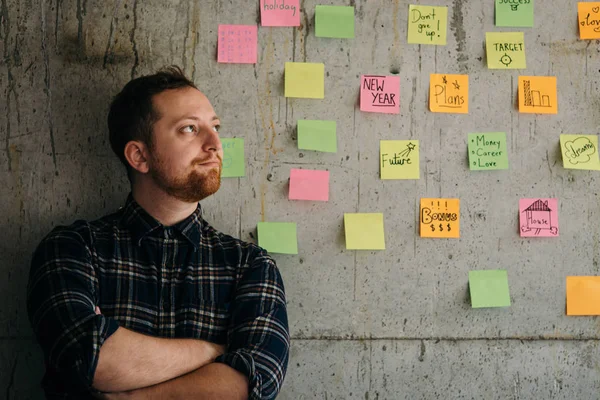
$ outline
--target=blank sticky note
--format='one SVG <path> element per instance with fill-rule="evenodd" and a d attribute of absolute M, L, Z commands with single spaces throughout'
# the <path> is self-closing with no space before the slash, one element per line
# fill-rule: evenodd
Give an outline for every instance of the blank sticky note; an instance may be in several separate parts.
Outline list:
<path fill-rule="evenodd" d="M 219 25 L 218 30 L 218 63 L 246 63 L 255 64 L 257 61 L 257 25 Z"/>
<path fill-rule="evenodd" d="M 578 2 L 578 16 L 580 39 L 600 39 L 600 2 Z"/>
<path fill-rule="evenodd" d="M 336 38 L 354 38 L 354 7 L 348 6 L 339 6 L 317 5 L 315 8 L 315 36 L 319 37 Z"/>
<path fill-rule="evenodd" d="M 460 238 L 460 203 L 459 199 L 441 198 L 422 198 L 420 204 L 420 236 L 428 238 Z"/>
<path fill-rule="evenodd" d="M 272 222 L 260 222 L 257 224 L 258 242 L 259 246 L 267 250 L 268 252 L 284 254 L 298 254 L 297 233 L 297 228 L 296 223 Z"/>
<path fill-rule="evenodd" d="M 419 44 L 446 45 L 447 39 L 447 7 L 435 7 L 431 6 L 409 5 L 408 30 L 408 43 Z"/>
<path fill-rule="evenodd" d="M 292 26 L 300 26 L 300 0 L 260 0 L 261 24 L 263 26 L 279 27 Z"/>
<path fill-rule="evenodd" d="M 383 217 L 383 213 L 345 213 L 344 220 L 346 243 L 346 249 L 353 250 L 385 250 L 385 239 Z"/>
<path fill-rule="evenodd" d="M 420 148 L 418 140 L 380 140 L 380 176 L 382 180 L 389 179 L 420 179 Z"/>
<path fill-rule="evenodd" d="M 497 170 L 508 169 L 508 158 L 506 134 L 503 132 L 493 132 L 491 133 L 470 133 L 468 136 L 468 143 L 469 165 L 471 170 Z"/>
<path fill-rule="evenodd" d="M 598 136 L 594 135 L 576 135 L 560 134 L 560 144 L 563 161 L 563 167 L 567 169 L 592 170 L 600 170 L 600 161 L 598 153 Z"/>
<path fill-rule="evenodd" d="M 507 270 L 477 270 L 475 271 L 469 271 L 469 285 L 472 308 L 508 307 L 511 305 L 508 280 Z"/>
<path fill-rule="evenodd" d="M 600 315 L 600 276 L 568 276 L 566 279 L 566 291 L 567 315 L 572 316 L 589 316 Z"/>
<path fill-rule="evenodd" d="M 519 200 L 519 210 L 520 232 L 521 237 L 557 237 L 559 232 L 558 227 L 558 200 L 555 198 L 528 198 Z"/>
<path fill-rule="evenodd" d="M 244 140 L 243 138 L 222 138 L 221 142 L 223 150 L 223 158 L 221 176 L 222 178 L 233 177 L 241 177 L 245 176 L 245 163 Z"/>
<path fill-rule="evenodd" d="M 515 1 L 499 0 L 495 0 L 495 18 L 496 26 L 505 27 L 534 27 L 534 0 Z"/>
<path fill-rule="evenodd" d="M 299 120 L 297 128 L 298 130 L 298 149 L 311 150 L 325 152 L 336 153 L 337 151 L 336 121 L 318 120 Z"/>
<path fill-rule="evenodd" d="M 489 69 L 526 69 L 525 45 L 524 32 L 486 32 L 486 46 L 487 64 Z"/>
<path fill-rule="evenodd" d="M 360 102 L 360 108 L 362 111 L 394 114 L 399 114 L 400 84 L 400 78 L 395 76 L 361 75 Z"/>
<path fill-rule="evenodd" d="M 557 97 L 557 82 L 556 77 L 534 76 L 520 76 L 518 92 L 519 112 L 524 113 L 553 114 L 558 114 Z"/>
<path fill-rule="evenodd" d="M 430 111 L 434 112 L 449 113 L 459 113 L 464 114 L 468 113 L 469 107 L 469 84 L 468 75 L 436 74 L 430 74 L 430 86 L 429 99 Z"/>
<path fill-rule="evenodd" d="M 324 99 L 324 64 L 319 63 L 285 62 L 285 97 Z"/>
<path fill-rule="evenodd" d="M 325 201 L 329 201 L 329 179 L 330 175 L 329 171 L 296 169 L 292 169 L 290 173 L 289 192 L 289 200 L 302 200 Z"/>

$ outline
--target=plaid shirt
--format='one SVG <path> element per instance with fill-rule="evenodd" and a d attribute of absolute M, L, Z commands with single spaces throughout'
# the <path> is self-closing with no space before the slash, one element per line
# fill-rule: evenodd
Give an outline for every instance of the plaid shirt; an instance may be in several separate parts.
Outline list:
<path fill-rule="evenodd" d="M 43 240 L 34 253 L 28 285 L 27 304 L 30 322 L 45 355 L 46 372 L 42 384 L 49 399 L 92 399 L 92 384 L 100 349 L 105 340 L 121 326 L 143 334 L 167 338 L 194 338 L 227 345 L 227 351 L 215 361 L 225 363 L 249 377 L 250 399 L 273 399 L 279 393 L 286 371 L 289 351 L 289 336 L 284 288 L 280 274 L 273 259 L 262 248 L 218 232 L 202 219 L 200 205 L 188 218 L 171 227 L 165 227 L 148 214 L 130 195 L 125 206 L 115 213 L 92 222 L 78 221 L 67 227 L 57 227 Z M 94 308 L 100 306 L 103 315 L 95 315 Z"/>

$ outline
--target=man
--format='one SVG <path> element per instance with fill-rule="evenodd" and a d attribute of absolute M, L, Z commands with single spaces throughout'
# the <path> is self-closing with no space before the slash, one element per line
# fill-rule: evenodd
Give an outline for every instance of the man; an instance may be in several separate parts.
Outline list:
<path fill-rule="evenodd" d="M 216 231 L 201 216 L 199 201 L 218 191 L 223 154 L 218 132 L 220 122 L 209 101 L 177 67 L 169 67 L 154 75 L 137 78 L 128 83 L 112 102 L 108 119 L 111 146 L 126 168 L 133 189 L 124 206 L 117 212 L 92 222 L 78 221 L 69 226 L 57 227 L 43 240 L 34 253 L 28 287 L 28 312 L 33 329 L 45 355 L 46 373 L 42 383 L 48 399 L 132 398 L 138 399 L 273 399 L 278 394 L 286 372 L 289 349 L 289 336 L 283 283 L 275 263 L 263 249 Z"/>

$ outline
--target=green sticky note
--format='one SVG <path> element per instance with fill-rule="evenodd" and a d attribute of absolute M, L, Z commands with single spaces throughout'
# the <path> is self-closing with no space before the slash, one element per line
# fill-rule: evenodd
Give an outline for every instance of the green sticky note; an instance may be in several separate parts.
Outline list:
<path fill-rule="evenodd" d="M 489 69 L 526 69 L 525 45 L 524 32 L 486 32 L 486 48 L 487 64 Z"/>
<path fill-rule="evenodd" d="M 354 7 L 348 6 L 335 6 L 317 5 L 315 9 L 315 36 L 319 37 L 338 38 L 354 38 Z"/>
<path fill-rule="evenodd" d="M 446 45 L 447 39 L 447 7 L 437 7 L 429 6 L 409 5 L 408 30 L 408 43 L 419 44 Z"/>
<path fill-rule="evenodd" d="M 496 26 L 507 27 L 534 27 L 534 0 L 509 1 L 507 0 L 495 0 Z"/>
<path fill-rule="evenodd" d="M 470 133 L 468 136 L 468 144 L 469 164 L 471 170 L 495 170 L 508 169 L 508 159 L 506 134 L 503 132 L 495 132 L 493 133 Z"/>
<path fill-rule="evenodd" d="M 312 150 L 324 152 L 337 153 L 336 121 L 316 120 L 298 120 L 298 148 L 305 150 Z"/>
<path fill-rule="evenodd" d="M 272 253 L 291 254 L 298 254 L 297 235 L 297 228 L 296 223 L 270 222 L 261 222 L 257 223 L 258 239 L 259 246 Z"/>
<path fill-rule="evenodd" d="M 235 177 L 241 177 L 245 176 L 245 163 L 244 142 L 244 138 L 222 138 L 221 141 L 223 149 L 223 163 L 221 175 L 222 178 Z"/>
<path fill-rule="evenodd" d="M 598 135 L 583 135 L 561 134 L 560 137 L 560 143 L 563 162 L 563 168 L 568 169 L 593 170 L 600 170 L 600 161 L 598 153 Z"/>
<path fill-rule="evenodd" d="M 469 284 L 472 308 L 507 307 L 511 305 L 507 272 L 506 270 L 478 270 L 469 272 Z"/>
<path fill-rule="evenodd" d="M 324 99 L 324 63 L 285 62 L 284 85 L 284 91 L 285 97 Z"/>

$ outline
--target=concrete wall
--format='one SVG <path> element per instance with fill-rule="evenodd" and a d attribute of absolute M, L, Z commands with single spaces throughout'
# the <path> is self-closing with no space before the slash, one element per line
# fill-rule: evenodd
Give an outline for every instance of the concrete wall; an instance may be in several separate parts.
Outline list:
<path fill-rule="evenodd" d="M 108 145 L 105 119 L 110 98 L 130 79 L 171 63 L 180 64 L 212 101 L 223 122 L 223 137 L 245 137 L 247 145 L 247 178 L 226 180 L 219 194 L 205 202 L 206 218 L 222 231 L 253 241 L 257 221 L 298 221 L 299 256 L 276 256 L 286 283 L 292 338 L 292 358 L 281 399 L 429 399 L 433 398 L 496 399 L 597 399 L 600 391 L 600 319 L 589 317 L 565 317 L 565 276 L 570 275 L 598 275 L 600 267 L 598 173 L 563 169 L 558 143 L 559 133 L 597 133 L 600 119 L 599 89 L 600 43 L 577 40 L 576 2 L 552 0 L 536 3 L 536 28 L 525 29 L 528 75 L 558 75 L 560 113 L 555 116 L 523 115 L 515 110 L 518 71 L 491 71 L 485 67 L 484 32 L 495 31 L 493 1 L 435 0 L 414 3 L 449 6 L 448 46 L 407 45 L 408 3 L 397 0 L 303 1 L 302 28 L 259 28 L 259 61 L 255 66 L 216 64 L 217 23 L 250 24 L 258 22 L 258 1 L 237 0 L 143 1 L 0 0 L 0 331 L 0 396 L 9 399 L 41 398 L 42 356 L 32 337 L 25 311 L 25 292 L 31 252 L 40 239 L 56 224 L 101 216 L 121 206 L 129 189 L 125 174 Z M 460 197 L 462 216 L 460 241 L 418 238 L 418 202 L 421 197 Z M 420 139 L 422 179 L 416 181 L 380 181 L 378 173 L 379 139 Z M 559 197 L 560 237 L 550 239 L 521 239 L 516 231 L 519 197 Z M 470 115 L 432 114 L 426 109 L 430 73 L 466 73 L 470 74 Z M 401 76 L 401 115 L 364 114 L 356 108 L 360 74 L 394 74 Z M 508 269 L 513 307 L 505 309 L 471 310 L 468 301 L 467 271 L 475 269 Z M 466 133 L 505 131 L 508 139 L 510 171 L 471 173 L 466 166 Z M 344 247 L 343 212 L 384 212 L 387 250 L 379 252 L 347 252 Z M 283 95 L 283 65 L 288 60 L 326 63 L 325 100 L 284 99 Z M 328 169 L 332 174 L 330 202 L 322 204 L 287 201 L 286 188 L 291 167 Z M 314 7 L 317 3 L 356 5 L 356 40 L 321 39 L 314 36 Z M 336 155 L 297 150 L 295 127 L 298 119 L 336 119 L 340 149 Z"/>

